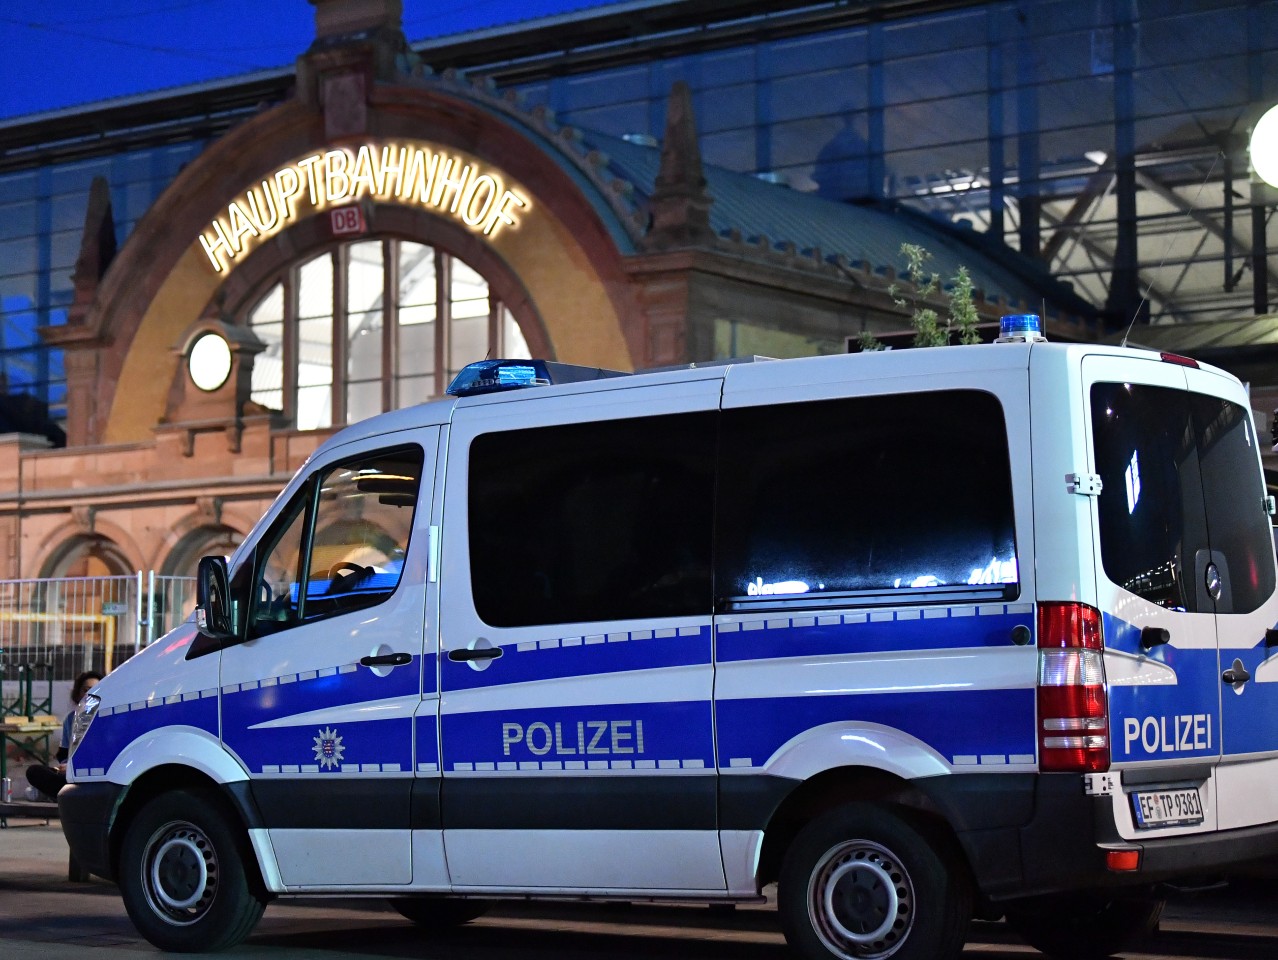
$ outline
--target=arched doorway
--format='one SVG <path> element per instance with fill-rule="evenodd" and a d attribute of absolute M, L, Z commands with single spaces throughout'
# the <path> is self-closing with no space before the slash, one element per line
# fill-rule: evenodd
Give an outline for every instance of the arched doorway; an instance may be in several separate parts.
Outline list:
<path fill-rule="evenodd" d="M 99 533 L 82 533 L 73 535 L 51 552 L 43 568 L 41 581 L 33 585 L 16 626 L 22 633 L 18 645 L 43 649 L 54 679 L 67 680 L 87 668 L 106 673 L 131 652 L 135 636 L 129 628 L 137 616 L 136 573 L 124 551 L 111 539 Z"/>
<path fill-rule="evenodd" d="M 96 578 L 128 575 L 134 572 L 128 558 L 120 547 L 107 537 L 99 534 L 81 534 L 72 537 L 50 554 L 40 577 L 47 578 Z"/>

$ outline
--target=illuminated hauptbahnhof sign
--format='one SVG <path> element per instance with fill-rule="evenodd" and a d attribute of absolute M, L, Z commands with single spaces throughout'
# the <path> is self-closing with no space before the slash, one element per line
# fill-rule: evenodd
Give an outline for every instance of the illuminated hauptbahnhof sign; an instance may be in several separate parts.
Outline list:
<path fill-rule="evenodd" d="M 516 228 L 530 204 L 526 194 L 507 185 L 499 173 L 473 160 L 438 149 L 427 143 L 362 144 L 357 148 L 339 148 L 311 154 L 282 167 L 242 193 L 228 205 L 225 214 L 214 219 L 198 240 L 216 272 L 224 272 L 257 244 L 302 219 L 326 209 L 364 200 L 422 207 L 462 222 L 466 227 L 489 237 L 507 227 Z"/>

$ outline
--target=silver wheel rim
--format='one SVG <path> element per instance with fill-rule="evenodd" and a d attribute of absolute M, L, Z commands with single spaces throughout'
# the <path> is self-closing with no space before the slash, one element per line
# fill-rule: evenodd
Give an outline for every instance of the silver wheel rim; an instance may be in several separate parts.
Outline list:
<path fill-rule="evenodd" d="M 870 960 L 889 957 L 899 949 L 908 935 L 914 921 L 914 893 L 910 878 L 895 856 L 885 847 L 867 840 L 854 840 L 839 844 L 827 851 L 813 870 L 808 887 L 807 906 L 813 928 L 825 946 L 833 953 L 848 960 Z"/>
<path fill-rule="evenodd" d="M 142 861 L 143 885 L 148 903 L 155 914 L 171 924 L 182 926 L 193 924 L 206 915 L 216 895 L 219 873 L 216 852 L 210 840 L 198 827 L 186 822 L 174 822 L 165 825 L 154 833 L 145 848 Z"/>

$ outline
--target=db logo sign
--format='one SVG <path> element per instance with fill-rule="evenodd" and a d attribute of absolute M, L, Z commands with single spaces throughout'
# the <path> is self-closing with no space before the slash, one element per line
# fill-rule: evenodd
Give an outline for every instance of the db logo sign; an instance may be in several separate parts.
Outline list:
<path fill-rule="evenodd" d="M 330 210 L 330 221 L 332 234 L 337 236 L 362 234 L 367 230 L 362 210 L 357 205 Z"/>

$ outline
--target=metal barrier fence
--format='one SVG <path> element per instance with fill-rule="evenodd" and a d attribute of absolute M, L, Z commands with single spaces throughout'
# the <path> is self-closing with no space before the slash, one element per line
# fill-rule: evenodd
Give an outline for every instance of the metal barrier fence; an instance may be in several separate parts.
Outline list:
<path fill-rule="evenodd" d="M 106 673 L 190 615 L 194 604 L 195 578 L 157 575 L 154 571 L 128 576 L 0 581 L 0 705 L 10 714 L 20 712 L 17 708 L 19 698 L 26 702 L 21 713 L 54 713 L 59 711 L 49 704 L 49 709 L 35 709 L 51 698 L 52 683 L 68 681 L 85 669 Z M 50 698 L 42 696 L 40 690 L 48 687 Z"/>

